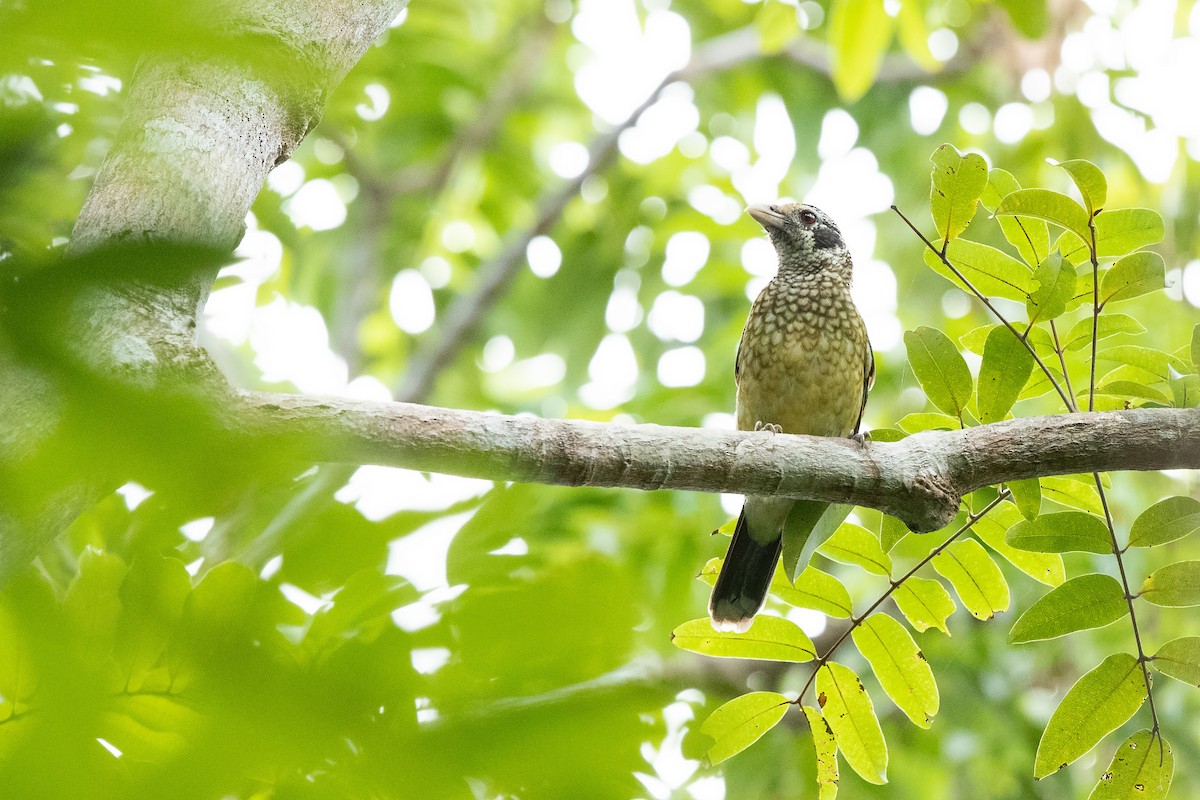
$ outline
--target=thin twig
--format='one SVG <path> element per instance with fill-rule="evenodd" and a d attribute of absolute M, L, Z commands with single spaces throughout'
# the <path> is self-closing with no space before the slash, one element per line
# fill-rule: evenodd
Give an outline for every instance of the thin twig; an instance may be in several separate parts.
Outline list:
<path fill-rule="evenodd" d="M 1088 221 L 1090 236 L 1090 254 L 1093 273 L 1093 305 L 1092 324 L 1091 357 L 1089 386 L 1088 411 L 1094 411 L 1094 405 L 1096 382 L 1095 378 L 1097 357 L 1098 329 L 1098 321 L 1101 310 L 1099 299 L 1099 285 L 1097 247 L 1096 242 L 1095 215 L 1091 215 Z"/>
<path fill-rule="evenodd" d="M 1053 340 L 1056 353 L 1059 361 L 1066 386 L 1066 390 L 1070 400 L 1068 408 L 1071 412 L 1079 411 L 1074 395 L 1073 389 L 1070 380 L 1067 366 L 1065 361 L 1064 350 L 1059 338 L 1054 320 L 1050 320 L 1049 324 Z M 1033 328 L 1031 326 L 1026 329 L 1026 333 Z"/>

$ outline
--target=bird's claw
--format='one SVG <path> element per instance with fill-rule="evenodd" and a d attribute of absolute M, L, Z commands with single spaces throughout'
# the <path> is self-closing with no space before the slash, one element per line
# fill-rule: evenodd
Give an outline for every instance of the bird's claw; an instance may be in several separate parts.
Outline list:
<path fill-rule="evenodd" d="M 777 424 L 765 423 L 760 420 L 756 422 L 754 432 L 766 432 L 774 434 L 779 434 L 783 433 L 781 426 Z"/>
<path fill-rule="evenodd" d="M 871 435 L 869 431 L 861 431 L 856 433 L 850 437 L 853 441 L 860 445 L 864 445 L 871 440 Z"/>

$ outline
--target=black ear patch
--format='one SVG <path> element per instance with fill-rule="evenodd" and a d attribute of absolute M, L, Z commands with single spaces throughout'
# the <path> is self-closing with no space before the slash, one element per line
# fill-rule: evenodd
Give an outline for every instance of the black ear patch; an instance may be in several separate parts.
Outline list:
<path fill-rule="evenodd" d="M 839 231 L 834 227 L 827 224 L 819 224 L 813 229 L 814 245 L 815 249 L 828 249 L 844 247 L 844 243 Z"/>

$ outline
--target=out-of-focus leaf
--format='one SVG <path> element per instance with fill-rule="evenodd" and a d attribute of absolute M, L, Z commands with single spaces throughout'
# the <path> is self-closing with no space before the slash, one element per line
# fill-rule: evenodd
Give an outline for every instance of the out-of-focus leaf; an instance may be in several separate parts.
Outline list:
<path fill-rule="evenodd" d="M 902 0 L 898 17 L 899 29 L 899 39 L 902 47 L 912 60 L 928 72 L 938 72 L 944 65 L 932 55 L 928 44 L 929 28 L 926 22 L 926 14 L 925 3 L 921 0 Z"/>
<path fill-rule="evenodd" d="M 1022 550 L 1046 553 L 1087 552 L 1107 555 L 1112 552 L 1111 537 L 1103 520 L 1091 514 L 1075 511 L 1041 514 L 1036 520 L 1019 522 L 1008 530 L 1006 540 L 1008 544 Z"/>
<path fill-rule="evenodd" d="M 808 720 L 813 739 L 816 756 L 818 791 L 817 800 L 835 800 L 837 795 L 839 775 L 837 757 L 837 743 L 832 730 L 821 713 L 815 708 L 806 705 L 802 708 Z"/>
<path fill-rule="evenodd" d="M 391 625 L 390 615 L 392 611 L 417 599 L 417 592 L 406 579 L 399 576 L 386 575 L 376 569 L 369 568 L 361 571 L 350 577 L 344 586 L 333 596 L 333 606 L 317 611 L 306 638 L 317 645 L 335 637 L 355 633 L 364 626 L 377 627 Z"/>
<path fill-rule="evenodd" d="M 1085 241 L 1090 241 L 1089 216 L 1086 210 L 1068 196 L 1046 189 L 1032 188 L 1018 190 L 1006 196 L 997 207 L 995 213 L 998 216 L 1010 215 L 1032 217 L 1057 225 L 1075 234 Z"/>
<path fill-rule="evenodd" d="M 1120 583 L 1110 576 L 1101 574 L 1084 574 L 1071 579 L 1049 592 L 1030 607 L 1013 626 L 1008 637 L 1009 643 L 1022 643 L 1056 638 L 1076 631 L 1102 627 L 1116 621 L 1129 613 L 1129 607 Z"/>
<path fill-rule="evenodd" d="M 910 635 L 899 622 L 885 614 L 877 613 L 871 615 L 852 631 L 852 637 L 860 652 L 867 660 L 884 690 L 897 706 L 919 727 L 928 728 L 940 706 L 938 689 L 931 669 L 925 657 Z"/>
<path fill-rule="evenodd" d="M 1194 369 L 1200 373 L 1200 322 L 1193 327 L 1190 350 L 1191 361 Z"/>
<path fill-rule="evenodd" d="M 801 663 L 809 661 L 816 657 L 814 645 L 807 635 L 794 623 L 782 618 L 763 615 L 757 615 L 747 633 L 716 632 L 707 618 L 692 620 L 675 628 L 671 635 L 672 644 L 681 649 L 716 657 L 755 659 Z"/>
<path fill-rule="evenodd" d="M 1028 39 L 1038 39 L 1045 35 L 1049 17 L 1045 0 L 999 0 L 999 4 L 1007 13 L 1015 29 Z"/>
<path fill-rule="evenodd" d="M 1033 287 L 1032 274 L 1029 268 L 1003 251 L 965 239 L 956 239 L 951 241 L 945 256 L 964 278 L 981 293 L 986 296 L 994 296 L 1024 302 Z M 926 248 L 923 257 L 929 267 L 966 292 L 971 292 L 944 263 L 937 254 Z"/>
<path fill-rule="evenodd" d="M 765 54 L 775 54 L 781 52 L 789 42 L 802 32 L 795 7 L 784 3 L 765 2 L 755 17 L 755 26 L 758 30 L 761 51 Z"/>
<path fill-rule="evenodd" d="M 1151 663 L 1154 668 L 1166 675 L 1193 686 L 1200 686 L 1200 637 L 1193 636 L 1175 639 L 1164 644 L 1153 657 Z"/>
<path fill-rule="evenodd" d="M 700 727 L 701 732 L 716 740 L 706 753 L 706 759 L 710 765 L 718 764 L 747 748 L 778 723 L 784 715 L 790 703 L 783 695 L 773 692 L 752 692 L 729 701 L 714 711 Z"/>
<path fill-rule="evenodd" d="M 1086 483 L 1066 476 L 1052 476 L 1039 479 L 1041 484 L 1044 499 L 1048 499 L 1065 506 L 1077 509 L 1100 516 L 1104 513 L 1100 498 L 1095 488 L 1090 482 Z"/>
<path fill-rule="evenodd" d="M 935 627 L 947 636 L 951 635 L 945 622 L 956 609 L 955 603 L 939 580 L 912 576 L 897 587 L 892 597 L 900 611 L 916 630 L 922 631 Z"/>
<path fill-rule="evenodd" d="M 146 682 L 152 669 L 168 644 L 192 587 L 190 578 L 183 563 L 177 559 L 150 554 L 134 562 L 120 588 L 121 611 L 117 632 L 115 649 L 124 679 L 124 692 L 135 692 L 151 688 Z M 162 685 L 152 685 L 154 691 L 166 691 L 170 685 L 168 677 Z"/>
<path fill-rule="evenodd" d="M 885 576 L 890 575 L 892 565 L 890 557 L 882 550 L 878 540 L 873 533 L 858 525 L 851 523 L 845 523 L 817 550 L 823 555 L 836 561 L 857 566 L 869 572 Z"/>
<path fill-rule="evenodd" d="M 1118 654 L 1107 657 L 1102 664 L 1079 679 L 1069 691 L 1053 714 L 1040 741 L 1035 761 L 1035 778 L 1043 778 L 1063 768 L 1091 750 L 1103 737 L 1127 721 L 1146 700 L 1146 688 L 1142 671 L 1136 658 L 1128 654 Z"/>
<path fill-rule="evenodd" d="M 909 363 L 927 396 L 934 405 L 944 412 L 960 419 L 971 398 L 973 386 L 971 374 L 961 355 L 950 339 L 938 329 L 921 327 L 916 330 L 905 332 L 904 337 Z"/>
<path fill-rule="evenodd" d="M 1107 197 L 1107 183 L 1102 171 L 1090 162 L 1082 159 L 1074 159 L 1057 164 L 1068 173 L 1080 192 L 1089 215 L 1093 216 L 1104 207 Z"/>
<path fill-rule="evenodd" d="M 1173 607 L 1187 607 L 1200 605 L 1200 561 L 1193 560 L 1169 564 L 1155 571 L 1148 576 L 1142 586 L 1139 597 L 1158 606 Z"/>
<path fill-rule="evenodd" d="M 1165 352 L 1151 348 L 1134 345 L 1119 345 L 1097 352 L 1097 359 L 1109 361 L 1133 367 L 1158 380 L 1165 381 L 1169 379 L 1169 368 L 1173 367 L 1180 372 L 1186 371 L 1186 367 L 1181 360 Z"/>
<path fill-rule="evenodd" d="M 1035 478 L 1011 481 L 1007 485 L 1012 495 L 1015 504 L 1027 521 L 1036 519 L 1040 512 L 1042 496 L 1040 482 Z"/>
<path fill-rule="evenodd" d="M 964 607 L 976 618 L 986 620 L 1007 609 L 1010 601 L 1009 589 L 999 568 L 978 542 L 970 539 L 955 542 L 932 559 L 933 568 L 951 583 Z"/>
<path fill-rule="evenodd" d="M 981 422 L 988 423 L 1004 419 L 1019 396 L 1034 368 L 1034 360 L 1023 343 L 1006 328 L 997 325 L 988 335 L 979 371 L 977 404 Z"/>
<path fill-rule="evenodd" d="M 1099 317 L 1097 327 L 1097 341 L 1122 333 L 1133 334 L 1139 334 L 1145 332 L 1145 327 L 1137 320 L 1127 315 L 1116 313 L 1105 313 Z M 1089 317 L 1081 320 L 1074 324 L 1061 342 L 1065 350 L 1076 351 L 1090 346 L 1092 335 L 1093 320 Z"/>
<path fill-rule="evenodd" d="M 1043 261 L 1050 252 L 1049 237 L 1047 225 L 1043 220 L 1027 217 L 1004 216 L 996 218 L 1007 241 L 1016 248 L 1026 264 L 1035 267 Z M 989 173 L 988 184 L 980 200 L 988 210 L 993 212 L 1005 196 L 1021 188 L 1011 173 L 999 168 L 992 168 Z"/>
<path fill-rule="evenodd" d="M 887 13 L 882 0 L 834 0 L 830 8 L 829 40 L 834 49 L 832 77 L 839 94 L 845 101 L 852 102 L 860 98 L 873 84 L 884 55 L 893 37 L 895 19 Z"/>
<path fill-rule="evenodd" d="M 932 171 L 930 200 L 931 210 L 937 229 L 939 238 L 946 242 L 957 238 L 969 225 L 975 213 L 979 198 L 987 184 L 988 172 L 986 163 L 980 155 L 973 153 L 962 155 L 951 144 L 943 144 L 930 156 L 934 167 Z"/>
<path fill-rule="evenodd" d="M 1160 501 L 1144 511 L 1137 517 L 1131 527 L 1129 538 L 1129 546 L 1148 547 L 1160 545 L 1183 538 L 1200 529 L 1200 500 L 1184 496 L 1174 496 Z"/>
<path fill-rule="evenodd" d="M 103 553 L 87 548 L 79 559 L 79 572 L 69 588 L 64 603 L 64 610 L 75 634 L 87 640 L 106 643 L 94 645 L 99 649 L 109 649 L 114 636 L 121 607 L 119 588 L 126 575 L 127 567 L 119 557 L 108 553 Z"/>
<path fill-rule="evenodd" d="M 1150 251 L 1139 251 L 1121 258 L 1103 274 L 1100 286 L 1100 299 L 1102 308 L 1110 303 L 1127 300 L 1165 287 L 1165 262 L 1160 254 Z"/>
<path fill-rule="evenodd" d="M 888 758 L 886 743 L 871 701 L 860 679 L 850 668 L 836 662 L 829 662 L 818 670 L 816 678 L 816 690 L 819 704 L 825 718 L 834 734 L 839 749 L 852 769 L 867 782 L 879 785 L 885 783 Z"/>
<path fill-rule="evenodd" d="M 770 592 L 784 602 L 797 607 L 813 609 L 837 618 L 850 618 L 853 608 L 850 595 L 844 586 L 837 578 L 814 567 L 808 566 L 797 579 L 794 586 L 788 582 L 781 568 L 776 571 L 770 587 Z"/>
<path fill-rule="evenodd" d="M 1075 267 L 1056 253 L 1052 253 L 1038 266 L 1033 275 L 1034 281 L 1038 283 L 1038 288 L 1031 293 L 1026 303 L 1030 324 L 1052 320 L 1064 313 L 1075 291 L 1076 277 Z"/>
<path fill-rule="evenodd" d="M 1089 796 L 1087 800 L 1165 800 L 1172 782 L 1174 761 L 1172 749 L 1158 733 L 1153 733 L 1147 728 L 1135 733 L 1118 748 L 1109 766 Z"/>
<path fill-rule="evenodd" d="M 1108 258 L 1126 255 L 1142 247 L 1162 241 L 1164 234 L 1164 223 L 1158 212 L 1150 209 L 1134 208 L 1100 212 L 1093 220 L 1096 231 L 1096 243 L 1098 258 Z M 1072 231 L 1064 232 L 1055 246 L 1071 263 L 1078 264 L 1090 260 L 1089 235 L 1086 231 L 1082 236 Z"/>

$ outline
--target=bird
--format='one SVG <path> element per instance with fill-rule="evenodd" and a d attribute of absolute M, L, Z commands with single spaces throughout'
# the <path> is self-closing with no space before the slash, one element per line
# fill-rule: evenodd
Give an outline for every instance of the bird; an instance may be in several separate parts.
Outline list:
<path fill-rule="evenodd" d="M 837 224 L 822 210 L 803 202 L 748 206 L 747 213 L 763 227 L 778 256 L 778 272 L 754 300 L 740 340 L 735 361 L 737 429 L 864 439 L 860 432 L 867 394 L 874 382 L 875 364 L 865 324 L 851 297 L 852 258 Z M 771 496 L 747 496 L 714 587 L 709 605 L 711 624 L 718 631 L 745 633 L 762 607 L 781 554 L 784 528 L 790 514 L 807 527 L 809 535 L 828 503 Z M 806 542 L 803 552 L 810 554 L 819 542 Z"/>

